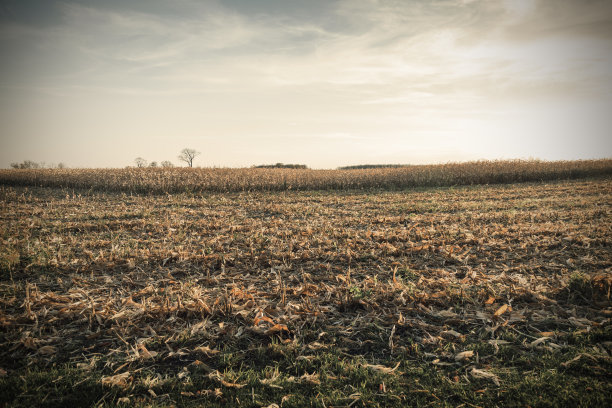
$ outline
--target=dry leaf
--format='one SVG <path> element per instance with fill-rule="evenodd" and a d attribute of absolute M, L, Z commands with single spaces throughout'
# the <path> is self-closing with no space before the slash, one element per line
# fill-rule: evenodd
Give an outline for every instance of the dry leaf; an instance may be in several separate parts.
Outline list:
<path fill-rule="evenodd" d="M 194 349 L 194 351 L 198 351 L 203 353 L 207 355 L 209 357 L 213 355 L 217 354 L 221 351 L 214 349 L 212 349 L 208 346 L 199 346 Z"/>
<path fill-rule="evenodd" d="M 469 350 L 467 351 L 461 352 L 455 355 L 455 361 L 458 361 L 456 362 L 467 360 L 474 356 L 474 352 L 473 350 Z"/>
<path fill-rule="evenodd" d="M 244 387 L 247 384 L 232 383 L 224 380 L 220 380 L 221 384 L 229 388 L 235 388 L 239 389 Z"/>
<path fill-rule="evenodd" d="M 395 366 L 394 368 L 390 368 L 382 365 L 370 364 L 366 364 L 365 367 L 381 373 L 388 374 L 392 373 L 399 367 L 400 363 L 399 361 Z"/>
<path fill-rule="evenodd" d="M 270 328 L 266 331 L 266 334 L 269 335 L 276 333 L 285 331 L 288 332 L 289 330 L 287 326 L 283 324 L 276 324 Z"/>
<path fill-rule="evenodd" d="M 209 374 L 209 378 L 219 381 L 223 386 L 230 388 L 235 388 L 239 389 L 244 387 L 247 384 L 244 384 L 234 383 L 226 381 L 219 371 L 215 370 L 215 371 Z"/>
<path fill-rule="evenodd" d="M 329 346 L 316 341 L 315 342 L 309 343 L 307 347 L 312 350 L 327 349 Z"/>
<path fill-rule="evenodd" d="M 510 344 L 510 342 L 505 340 L 493 339 L 495 340 L 488 340 L 488 343 L 492 345 L 503 345 Z"/>
<path fill-rule="evenodd" d="M 488 371 L 474 368 L 470 371 L 470 374 L 475 378 L 481 378 L 488 379 L 492 381 L 498 386 L 500 386 L 500 384 L 499 377 L 492 373 Z"/>
<path fill-rule="evenodd" d="M 140 356 L 144 359 L 151 359 L 155 357 L 158 353 L 155 351 L 150 351 L 146 348 L 144 344 L 143 345 L 142 343 L 138 345 L 138 349 L 140 353 Z"/>
<path fill-rule="evenodd" d="M 274 325 L 275 323 L 271 318 L 264 315 L 260 315 L 262 316 L 255 317 L 253 325 L 256 326 L 261 322 L 266 322 L 271 324 Z"/>
<path fill-rule="evenodd" d="M 443 336 L 450 337 L 460 339 L 464 338 L 464 335 L 454 330 L 445 330 L 439 333 Z"/>
<path fill-rule="evenodd" d="M 494 303 L 496 299 L 496 298 L 491 296 L 491 297 L 488 298 L 485 302 L 486 305 L 490 305 Z"/>
<path fill-rule="evenodd" d="M 502 315 L 507 311 L 509 306 L 506 304 L 504 304 L 495 312 L 493 316 L 494 318 L 498 318 Z"/>
<path fill-rule="evenodd" d="M 315 373 L 311 374 L 306 373 L 299 378 L 303 382 L 309 383 L 315 385 L 320 385 L 319 374 Z"/>
<path fill-rule="evenodd" d="M 107 386 L 114 386 L 122 388 L 127 388 L 132 379 L 129 371 L 119 374 L 113 376 L 103 377 L 101 380 L 102 385 Z"/>

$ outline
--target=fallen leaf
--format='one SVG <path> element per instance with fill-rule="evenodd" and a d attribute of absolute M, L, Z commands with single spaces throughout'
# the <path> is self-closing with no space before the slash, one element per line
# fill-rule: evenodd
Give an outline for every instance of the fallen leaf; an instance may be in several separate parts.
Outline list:
<path fill-rule="evenodd" d="M 504 304 L 495 312 L 493 316 L 494 318 L 498 318 L 507 311 L 509 306 L 506 304 Z"/>
<path fill-rule="evenodd" d="M 366 364 L 365 367 L 381 373 L 388 374 L 392 373 L 399 367 L 400 363 L 399 361 L 395 366 L 394 368 L 390 368 L 382 365 L 370 364 Z"/>
<path fill-rule="evenodd" d="M 311 374 L 306 373 L 299 378 L 303 382 L 309 383 L 315 385 L 320 385 L 319 374 L 315 373 Z"/>
<path fill-rule="evenodd" d="M 473 350 L 469 350 L 467 351 L 461 352 L 455 355 L 455 361 L 458 361 L 456 362 L 467 360 L 474 356 L 474 352 Z"/>
<path fill-rule="evenodd" d="M 143 345 L 142 343 L 138 345 L 138 349 L 140 353 L 140 356 L 144 359 L 151 359 L 155 357 L 158 353 L 155 351 L 150 351 L 146 348 L 144 344 Z"/>
<path fill-rule="evenodd" d="M 256 326 L 261 322 L 266 322 L 274 325 L 275 323 L 272 319 L 264 315 L 256 317 L 255 317 L 253 325 Z"/>
<path fill-rule="evenodd" d="M 244 387 L 246 384 L 233 383 L 225 380 L 224 378 L 218 370 L 215 370 L 215 371 L 209 374 L 209 378 L 219 381 L 223 386 L 230 388 L 235 388 L 239 389 Z"/>
<path fill-rule="evenodd" d="M 130 372 L 128 371 L 123 373 L 112 376 L 104 377 L 101 380 L 102 385 L 111 387 L 114 386 L 122 388 L 127 388 L 131 379 Z"/>
<path fill-rule="evenodd" d="M 316 342 L 309 343 L 307 347 L 312 350 L 316 350 L 329 348 L 328 347 L 328 345 L 323 344 L 315 341 Z"/>
<path fill-rule="evenodd" d="M 448 337 L 453 337 L 459 339 L 461 339 L 465 336 L 460 333 L 454 330 L 445 330 L 441 332 L 440 331 L 440 335 Z"/>
<path fill-rule="evenodd" d="M 496 299 L 496 298 L 491 296 L 491 297 L 488 298 L 485 302 L 486 305 L 490 305 L 494 303 Z"/>
<path fill-rule="evenodd" d="M 500 386 L 500 384 L 499 377 L 492 373 L 488 371 L 474 368 L 473 367 L 470 373 L 474 378 L 481 378 L 488 379 L 492 381 L 498 386 Z"/>
<path fill-rule="evenodd" d="M 242 384 L 229 382 L 222 379 L 221 381 L 220 381 L 223 386 L 230 388 L 235 388 L 239 389 L 244 387 L 247 384 Z"/>
<path fill-rule="evenodd" d="M 202 352 L 203 353 L 210 357 L 211 356 L 219 353 L 221 351 L 214 349 L 212 349 L 208 346 L 199 346 L 194 349 L 194 351 Z"/>
<path fill-rule="evenodd" d="M 510 344 L 510 342 L 505 340 L 501 340 L 495 339 L 493 340 L 488 340 L 488 343 L 492 345 L 503 345 Z"/>
<path fill-rule="evenodd" d="M 268 329 L 266 332 L 268 335 L 276 333 L 285 331 L 288 332 L 289 330 L 287 326 L 283 324 L 275 324 L 275 325 Z"/>

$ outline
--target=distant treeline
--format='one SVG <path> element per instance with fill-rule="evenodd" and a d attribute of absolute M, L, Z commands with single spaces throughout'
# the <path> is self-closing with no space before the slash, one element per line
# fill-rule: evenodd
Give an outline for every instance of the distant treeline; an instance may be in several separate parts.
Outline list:
<path fill-rule="evenodd" d="M 561 161 L 551 162 L 532 160 L 484 161 L 430 165 L 414 165 L 405 167 L 340 170 L 316 170 L 292 167 L 250 168 L 184 168 L 170 167 L 114 169 L 16 169 L 0 170 L 0 185 L 70 188 L 150 194 L 218 192 L 276 191 L 299 190 L 355 190 L 376 189 L 395 190 L 419 187 L 431 187 L 528 182 L 533 182 L 591 177 L 612 177 L 612 158 L 599 160 Z"/>
<path fill-rule="evenodd" d="M 338 169 L 341 170 L 367 169 L 384 168 L 399 168 L 408 167 L 411 165 L 395 164 L 364 164 L 362 165 L 355 165 L 339 167 Z"/>
<path fill-rule="evenodd" d="M 294 169 L 305 169 L 309 168 L 305 165 L 301 164 L 293 164 L 275 163 L 277 164 L 263 165 L 257 165 L 252 167 L 255 168 L 275 168 Z"/>
<path fill-rule="evenodd" d="M 55 168 L 62 169 L 67 167 L 64 163 L 52 164 L 48 164 L 44 162 L 35 162 L 31 160 L 25 160 L 20 163 L 14 162 L 9 165 L 15 169 L 36 169 L 51 168 Z"/>

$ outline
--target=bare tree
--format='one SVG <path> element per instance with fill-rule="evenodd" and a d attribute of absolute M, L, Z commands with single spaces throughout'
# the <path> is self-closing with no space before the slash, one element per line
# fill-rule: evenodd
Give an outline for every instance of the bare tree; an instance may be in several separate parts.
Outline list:
<path fill-rule="evenodd" d="M 201 153 L 199 152 L 198 152 L 194 149 L 188 148 L 186 148 L 181 151 L 181 153 L 178 157 L 179 160 L 184 162 L 188 164 L 189 167 L 193 167 L 193 159 Z"/>
<path fill-rule="evenodd" d="M 141 157 L 137 157 L 134 161 L 137 167 L 142 168 L 142 167 L 146 167 L 147 163 L 147 161 L 143 158 Z"/>
<path fill-rule="evenodd" d="M 152 161 L 149 165 L 149 167 L 156 168 L 154 167 L 158 167 L 158 165 L 156 161 Z"/>
<path fill-rule="evenodd" d="M 21 163 L 11 163 L 11 167 L 15 169 L 36 169 L 43 168 L 44 166 L 44 161 L 42 164 L 31 160 L 25 160 Z"/>
<path fill-rule="evenodd" d="M 169 168 L 174 167 L 173 163 L 169 161 L 166 160 L 161 162 L 161 166 L 165 168 Z"/>

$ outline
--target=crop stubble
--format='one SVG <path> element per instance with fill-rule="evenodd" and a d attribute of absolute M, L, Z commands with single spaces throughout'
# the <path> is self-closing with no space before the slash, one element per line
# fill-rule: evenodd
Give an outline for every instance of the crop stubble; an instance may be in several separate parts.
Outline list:
<path fill-rule="evenodd" d="M 478 391 L 498 399 L 520 377 L 541 369 L 537 359 L 555 357 L 558 378 L 578 375 L 595 389 L 600 401 L 610 401 L 610 320 L 611 252 L 610 248 L 612 184 L 606 180 L 371 193 L 298 192 L 282 193 L 183 194 L 151 196 L 2 187 L 1 191 L 2 256 L 0 367 L 4 376 L 22 375 L 29 366 L 45 370 L 65 363 L 98 376 L 103 402 L 155 401 L 163 389 L 170 402 L 177 398 L 232 402 L 255 384 L 271 391 L 269 400 L 259 394 L 258 404 L 282 403 L 273 394 L 299 386 L 320 390 L 321 401 L 370 404 L 405 403 L 417 396 L 435 404 L 447 392 L 425 387 L 420 392 L 418 367 L 425 367 L 470 393 L 453 397 L 456 403 L 478 402 Z M 326 395 L 322 387 L 334 387 L 343 377 L 342 372 L 325 372 L 311 361 L 324 352 L 348 359 L 381 377 L 379 389 L 367 398 L 362 390 L 341 396 Z M 241 376 L 240 367 L 249 366 L 249 356 L 266 347 L 280 348 L 292 365 L 280 364 L 280 373 L 268 374 L 273 358 L 251 379 Z M 150 373 L 177 382 L 171 392 L 150 379 Z M 207 382 L 195 384 L 190 379 L 195 368 L 206 374 Z M 26 391 L 17 387 L 8 400 L 27 401 Z M 222 359 L 223 354 L 241 355 L 235 362 Z"/>

